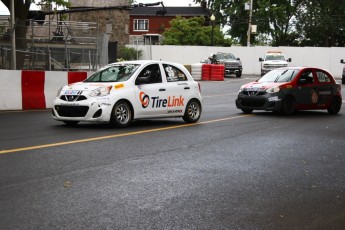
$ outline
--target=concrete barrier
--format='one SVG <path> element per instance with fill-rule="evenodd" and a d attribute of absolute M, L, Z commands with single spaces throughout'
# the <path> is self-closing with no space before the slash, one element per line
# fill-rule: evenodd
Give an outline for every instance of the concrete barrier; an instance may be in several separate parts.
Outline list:
<path fill-rule="evenodd" d="M 24 110 L 43 109 L 52 108 L 54 99 L 58 91 L 62 86 L 87 79 L 85 78 L 92 73 L 84 72 L 64 72 L 42 71 L 16 70 L 0 70 L 0 110 Z"/>

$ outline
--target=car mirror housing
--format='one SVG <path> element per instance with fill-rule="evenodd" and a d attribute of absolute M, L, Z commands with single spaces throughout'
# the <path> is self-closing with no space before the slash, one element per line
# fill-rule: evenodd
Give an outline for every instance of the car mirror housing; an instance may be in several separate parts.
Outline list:
<path fill-rule="evenodd" d="M 341 58 L 340 63 L 344 64 L 344 60 L 342 59 Z"/>
<path fill-rule="evenodd" d="M 259 62 L 262 62 L 264 60 L 261 58 L 259 58 Z"/>

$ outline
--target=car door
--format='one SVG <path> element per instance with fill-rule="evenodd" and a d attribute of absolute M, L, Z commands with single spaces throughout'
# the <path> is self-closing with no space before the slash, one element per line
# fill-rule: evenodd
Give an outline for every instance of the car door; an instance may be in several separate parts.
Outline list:
<path fill-rule="evenodd" d="M 171 64 L 163 64 L 164 73 L 162 77 L 166 78 L 167 84 L 167 94 L 168 98 L 167 111 L 168 115 L 172 116 L 181 115 L 184 113 L 186 105 L 190 99 L 193 95 L 193 90 L 191 81 L 189 81 L 185 73 L 178 67 Z"/>
<path fill-rule="evenodd" d="M 316 70 L 317 84 L 317 89 L 318 97 L 317 106 L 320 107 L 325 107 L 327 103 L 329 103 L 332 97 L 332 87 L 334 83 L 331 77 L 324 71 L 320 70 Z"/>
<path fill-rule="evenodd" d="M 317 103 L 317 92 L 315 86 L 315 82 L 316 82 L 314 74 L 312 70 L 313 69 L 305 69 L 300 75 L 297 80 L 297 87 L 295 93 L 295 97 L 298 110 L 299 109 L 306 109 L 312 107 L 313 104 Z"/>
<path fill-rule="evenodd" d="M 136 79 L 135 84 L 135 102 L 134 100 L 135 108 L 135 115 L 137 118 L 150 117 L 154 117 L 165 116 L 167 113 L 167 106 L 166 83 L 162 81 L 161 68 L 159 64 L 149 64 L 140 72 Z"/>

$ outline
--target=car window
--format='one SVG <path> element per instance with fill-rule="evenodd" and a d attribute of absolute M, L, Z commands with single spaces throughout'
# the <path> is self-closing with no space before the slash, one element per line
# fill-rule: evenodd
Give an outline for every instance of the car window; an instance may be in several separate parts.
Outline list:
<path fill-rule="evenodd" d="M 260 82 L 289 82 L 293 79 L 294 79 L 298 72 L 298 70 L 290 69 L 277 69 L 269 72 L 257 81 Z"/>
<path fill-rule="evenodd" d="M 140 65 L 136 65 L 130 64 L 124 65 L 118 64 L 120 65 L 113 65 L 96 72 L 83 82 L 122 82 L 128 80 L 136 70 L 139 66 Z"/>
<path fill-rule="evenodd" d="M 331 80 L 329 76 L 324 72 L 318 70 L 317 72 L 316 70 L 316 73 L 318 80 L 320 83 L 324 83 L 331 82 Z"/>
<path fill-rule="evenodd" d="M 266 61 L 273 60 L 278 60 L 285 61 L 285 57 L 282 55 L 266 55 L 265 59 Z"/>
<path fill-rule="evenodd" d="M 182 81 L 186 81 L 188 80 L 186 76 L 183 71 L 176 67 L 171 65 L 165 64 L 163 64 L 164 70 L 167 77 L 167 81 L 170 82 Z"/>
<path fill-rule="evenodd" d="M 314 79 L 313 74 L 311 70 L 307 70 L 303 72 L 302 72 L 300 77 L 299 82 L 305 84 L 310 84 L 314 83 Z"/>
<path fill-rule="evenodd" d="M 157 64 L 153 64 L 146 66 L 140 73 L 136 81 L 136 84 L 147 84 L 162 83 L 162 79 L 159 65 Z"/>

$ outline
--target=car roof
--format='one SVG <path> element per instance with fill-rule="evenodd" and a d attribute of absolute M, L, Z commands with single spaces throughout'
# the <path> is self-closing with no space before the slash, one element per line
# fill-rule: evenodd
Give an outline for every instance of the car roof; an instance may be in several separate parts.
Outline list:
<path fill-rule="evenodd" d="M 321 70 L 329 73 L 330 72 L 326 70 L 321 68 L 315 67 L 299 66 L 290 66 L 286 67 L 281 67 L 276 69 L 290 69 L 297 70 L 310 69 Z"/>

